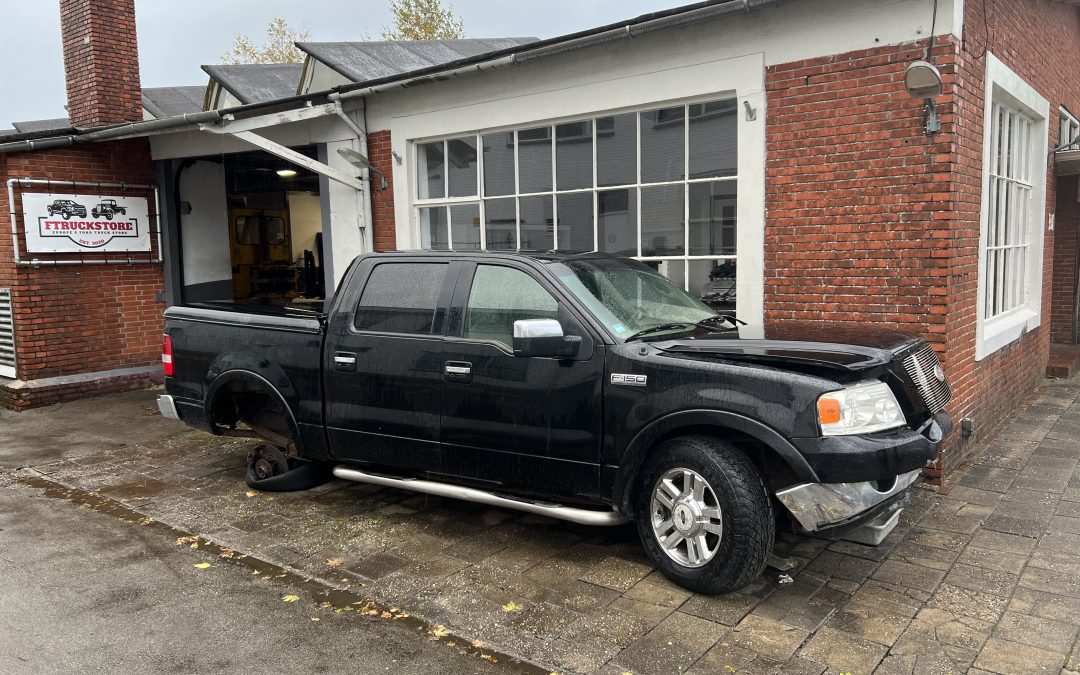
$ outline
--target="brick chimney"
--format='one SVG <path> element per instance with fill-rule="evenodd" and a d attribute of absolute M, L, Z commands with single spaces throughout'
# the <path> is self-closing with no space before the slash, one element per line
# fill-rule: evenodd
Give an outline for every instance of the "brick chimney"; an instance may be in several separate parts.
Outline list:
<path fill-rule="evenodd" d="M 134 0 L 60 0 L 61 26 L 67 91 L 69 119 L 72 125 L 78 127 L 92 127 L 143 120 Z"/>

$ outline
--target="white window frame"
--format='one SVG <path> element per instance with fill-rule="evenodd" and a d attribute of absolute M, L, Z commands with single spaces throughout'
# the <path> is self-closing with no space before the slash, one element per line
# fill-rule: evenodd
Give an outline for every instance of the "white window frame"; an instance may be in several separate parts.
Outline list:
<path fill-rule="evenodd" d="M 1044 233 L 1046 218 L 1046 155 L 1049 139 L 1050 103 L 1017 74 L 992 54 L 988 53 L 985 79 L 983 167 L 978 278 L 976 341 L 975 360 L 982 360 L 1038 327 L 1041 322 Z M 1032 123 L 1030 143 L 1027 149 L 1030 172 L 1030 197 L 1027 213 L 1027 253 L 1025 259 L 1023 286 L 1023 300 L 1007 311 L 992 317 L 987 317 L 987 283 L 986 266 L 989 234 L 990 190 L 993 154 L 992 121 L 996 103 L 1024 114 Z"/>
<path fill-rule="evenodd" d="M 1059 132 L 1058 136 L 1057 147 L 1061 147 L 1067 142 L 1072 141 L 1072 145 L 1068 149 L 1078 149 L 1077 147 L 1080 142 L 1080 120 L 1072 114 L 1062 105 L 1059 109 Z"/>

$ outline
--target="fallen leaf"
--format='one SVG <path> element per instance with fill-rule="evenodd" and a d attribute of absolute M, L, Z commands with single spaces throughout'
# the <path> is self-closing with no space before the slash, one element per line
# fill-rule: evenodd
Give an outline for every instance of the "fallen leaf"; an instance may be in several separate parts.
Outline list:
<path fill-rule="evenodd" d="M 207 569 L 213 567 L 212 563 L 204 562 L 203 563 L 199 563 L 192 565 L 197 569 Z"/>
<path fill-rule="evenodd" d="M 502 606 L 503 611 L 508 613 L 521 611 L 525 607 L 512 601 L 507 603 Z"/>
<path fill-rule="evenodd" d="M 392 614 L 388 611 L 383 611 L 380 616 L 383 619 L 387 619 L 391 618 Z"/>
<path fill-rule="evenodd" d="M 434 627 L 431 632 L 432 636 L 436 639 L 446 637 L 450 635 L 450 631 L 444 626 L 440 624 L 435 626 Z"/>
<path fill-rule="evenodd" d="M 311 617 L 311 621 L 314 622 L 319 622 L 320 620 L 320 618 L 316 617 Z"/>
<path fill-rule="evenodd" d="M 197 543 L 199 537 L 192 535 L 190 536 L 185 536 L 179 537 L 176 541 L 176 545 L 186 545 L 192 543 Z"/>
<path fill-rule="evenodd" d="M 293 595 L 283 595 L 281 599 L 286 603 L 290 603 L 299 600 L 299 596 Z"/>
<path fill-rule="evenodd" d="M 219 557 L 229 559 L 236 557 L 236 551 L 230 548 L 223 548 L 219 554 Z"/>
<path fill-rule="evenodd" d="M 330 558 L 326 560 L 326 564 L 331 567 L 336 567 L 340 566 L 343 562 L 342 558 L 337 557 L 335 558 Z"/>
<path fill-rule="evenodd" d="M 245 496 L 249 498 L 256 497 L 258 494 L 258 492 L 250 490 L 246 492 L 245 491 Z"/>
<path fill-rule="evenodd" d="M 488 661 L 493 664 L 497 664 L 497 660 L 494 656 L 487 654 L 483 655 L 480 657 Z"/>
<path fill-rule="evenodd" d="M 137 522 L 141 525 L 146 526 L 152 524 L 154 521 L 154 519 L 150 517 L 146 517 Z"/>
<path fill-rule="evenodd" d="M 474 640 L 471 645 L 475 648 L 482 648 L 486 645 L 485 644 L 482 640 Z"/>

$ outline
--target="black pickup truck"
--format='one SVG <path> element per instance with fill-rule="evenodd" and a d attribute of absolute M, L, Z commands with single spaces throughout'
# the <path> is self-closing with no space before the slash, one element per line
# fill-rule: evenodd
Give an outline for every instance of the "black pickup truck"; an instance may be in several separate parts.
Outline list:
<path fill-rule="evenodd" d="M 164 415 L 216 434 L 248 436 L 264 441 L 250 456 L 249 484 L 270 489 L 297 488 L 320 474 L 518 509 L 580 523 L 609 526 L 633 519 L 649 556 L 671 579 L 695 591 L 713 593 L 737 589 L 760 574 L 770 557 L 777 528 L 877 544 L 892 529 L 913 485 L 953 424 L 944 409 L 952 395 L 933 349 L 919 338 L 878 331 L 858 333 L 830 328 L 788 327 L 784 335 L 747 339 L 741 322 L 713 311 L 642 262 L 610 256 L 471 252 L 399 252 L 362 256 L 350 267 L 326 315 L 287 309 L 262 313 L 203 305 L 167 309 L 164 348 L 166 392 L 158 402 Z"/>

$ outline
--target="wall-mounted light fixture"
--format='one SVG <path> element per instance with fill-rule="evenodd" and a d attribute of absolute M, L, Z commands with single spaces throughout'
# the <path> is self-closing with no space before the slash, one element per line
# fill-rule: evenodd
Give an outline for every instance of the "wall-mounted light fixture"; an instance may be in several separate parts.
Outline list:
<path fill-rule="evenodd" d="M 914 98 L 920 98 L 924 100 L 927 119 L 924 132 L 928 137 L 940 132 L 940 123 L 937 116 L 935 98 L 942 92 L 941 72 L 932 64 L 927 61 L 921 60 L 912 63 L 906 68 L 904 78 L 906 90 Z"/>
<path fill-rule="evenodd" d="M 384 174 L 373 166 L 368 157 L 357 151 L 347 148 L 339 148 L 337 151 L 340 156 L 355 167 L 361 169 L 366 168 L 380 177 L 381 181 L 381 189 L 384 190 L 388 188 L 388 182 Z"/>

